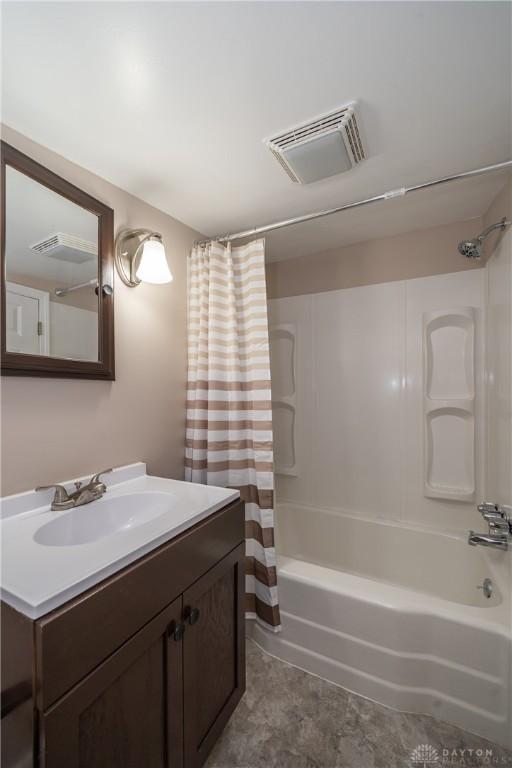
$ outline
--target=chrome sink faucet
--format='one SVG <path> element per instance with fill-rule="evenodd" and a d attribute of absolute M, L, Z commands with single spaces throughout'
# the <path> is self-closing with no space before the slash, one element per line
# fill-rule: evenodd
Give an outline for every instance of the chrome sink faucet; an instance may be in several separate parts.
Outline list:
<path fill-rule="evenodd" d="M 472 529 L 469 533 L 468 543 L 473 546 L 480 545 L 498 549 L 504 551 L 508 550 L 509 546 L 512 542 L 512 508 L 505 506 L 501 506 L 493 503 L 485 502 L 478 506 L 478 510 L 482 515 L 488 524 L 488 534 L 475 533 Z"/>
<path fill-rule="evenodd" d="M 86 504 L 101 498 L 107 489 L 106 485 L 100 480 L 100 476 L 113 470 L 109 468 L 98 473 L 93 476 L 87 485 L 83 486 L 79 481 L 74 484 L 76 489 L 73 493 L 69 494 L 64 486 L 57 484 L 37 487 L 35 491 L 43 491 L 51 489 L 55 489 L 55 493 L 51 506 L 51 511 L 62 511 Z"/>

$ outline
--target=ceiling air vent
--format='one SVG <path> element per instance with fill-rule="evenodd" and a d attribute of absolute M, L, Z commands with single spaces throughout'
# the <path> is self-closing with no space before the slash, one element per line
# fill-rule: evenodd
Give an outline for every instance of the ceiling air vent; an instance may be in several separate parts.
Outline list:
<path fill-rule="evenodd" d="M 97 247 L 96 243 L 63 233 L 57 233 L 29 247 L 36 253 L 60 260 L 78 264 L 93 260 L 97 255 Z"/>
<path fill-rule="evenodd" d="M 291 129 L 265 141 L 270 150 L 294 182 L 304 184 L 323 179 L 348 170 L 360 163 L 366 157 L 355 110 L 355 102 L 337 110 Z"/>

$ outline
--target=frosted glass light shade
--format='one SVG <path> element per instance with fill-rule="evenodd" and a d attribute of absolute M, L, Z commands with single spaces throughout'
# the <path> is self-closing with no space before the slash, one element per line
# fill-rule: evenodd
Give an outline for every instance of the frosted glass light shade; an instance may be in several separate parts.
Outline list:
<path fill-rule="evenodd" d="M 352 164 L 340 130 L 335 130 L 318 137 L 283 150 L 283 156 L 301 182 L 306 183 L 314 182 L 351 169 Z"/>
<path fill-rule="evenodd" d="M 140 262 L 136 272 L 136 277 L 140 280 L 144 282 L 156 284 L 162 284 L 171 282 L 173 278 L 166 259 L 164 244 L 159 239 L 149 239 L 144 244 Z"/>

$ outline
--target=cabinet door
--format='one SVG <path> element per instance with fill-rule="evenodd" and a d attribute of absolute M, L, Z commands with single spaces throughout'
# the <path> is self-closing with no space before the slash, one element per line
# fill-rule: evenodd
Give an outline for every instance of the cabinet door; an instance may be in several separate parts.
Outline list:
<path fill-rule="evenodd" d="M 183 751 L 182 662 L 182 644 L 179 636 L 175 640 L 174 629 L 181 621 L 182 604 L 180 598 L 158 615 L 71 690 L 42 716 L 41 741 L 41 766 L 47 768 L 181 768 Z"/>
<path fill-rule="evenodd" d="M 241 544 L 209 571 L 183 594 L 183 616 L 185 624 L 183 643 L 184 678 L 184 743 L 185 768 L 196 768 L 203 763 L 245 690 L 245 635 L 244 606 L 245 582 L 244 573 L 245 545 Z"/>

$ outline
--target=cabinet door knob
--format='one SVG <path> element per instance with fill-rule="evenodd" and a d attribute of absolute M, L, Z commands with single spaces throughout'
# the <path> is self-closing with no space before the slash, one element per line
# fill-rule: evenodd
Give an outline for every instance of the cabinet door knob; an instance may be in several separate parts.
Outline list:
<path fill-rule="evenodd" d="M 198 621 L 200 616 L 200 612 L 198 608 L 192 608 L 188 605 L 184 610 L 184 618 L 188 621 L 190 625 L 194 625 Z"/>
<path fill-rule="evenodd" d="M 171 621 L 167 627 L 166 632 L 167 636 L 169 637 L 173 634 L 176 627 L 176 623 L 173 619 L 173 621 Z"/>
<path fill-rule="evenodd" d="M 177 623 L 173 620 L 167 627 L 167 637 L 173 637 L 174 641 L 179 642 L 182 638 L 185 630 L 185 626 L 182 622 Z"/>
<path fill-rule="evenodd" d="M 176 642 L 179 642 L 182 638 L 184 634 L 185 630 L 185 625 L 181 622 L 176 625 L 176 626 L 174 630 L 173 637 Z"/>
<path fill-rule="evenodd" d="M 192 625 L 196 623 L 199 620 L 200 612 L 198 608 L 193 608 L 190 613 L 189 623 Z"/>

